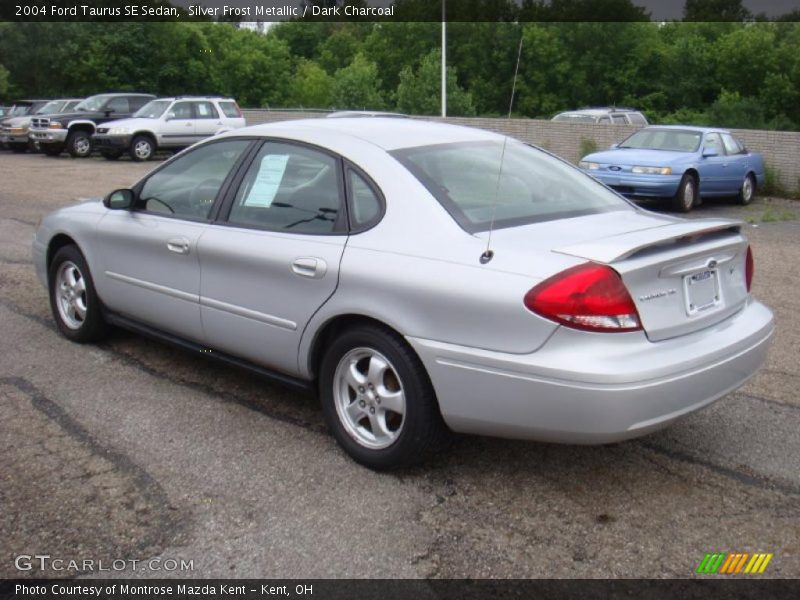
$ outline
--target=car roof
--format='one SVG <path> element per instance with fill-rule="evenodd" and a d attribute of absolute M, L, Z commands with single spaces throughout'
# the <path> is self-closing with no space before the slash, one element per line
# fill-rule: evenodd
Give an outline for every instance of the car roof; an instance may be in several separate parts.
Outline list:
<path fill-rule="evenodd" d="M 705 133 L 713 132 L 730 134 L 730 131 L 722 128 L 685 125 L 651 125 L 641 129 L 662 129 L 681 130 Z"/>
<path fill-rule="evenodd" d="M 235 102 L 235 99 L 230 97 L 216 96 L 209 96 L 181 95 L 183 96 L 165 97 L 158 97 L 154 99 L 159 100 L 173 101 L 177 100 L 207 100 L 228 101 Z"/>
<path fill-rule="evenodd" d="M 221 135 L 258 135 L 279 137 L 283 135 L 312 143 L 319 137 L 331 138 L 331 134 L 343 141 L 355 139 L 370 143 L 388 151 L 404 148 L 448 143 L 503 140 L 504 136 L 484 130 L 417 119 L 399 119 L 394 117 L 350 118 L 343 117 L 330 119 L 320 118 L 276 122 L 251 126 Z"/>
<path fill-rule="evenodd" d="M 587 108 L 565 111 L 559 113 L 555 116 L 564 115 L 576 115 L 599 116 L 603 116 L 615 113 L 636 113 L 640 112 L 639 110 L 630 108 L 623 108 L 619 107 L 615 108 L 611 107 L 594 107 L 590 108 Z"/>

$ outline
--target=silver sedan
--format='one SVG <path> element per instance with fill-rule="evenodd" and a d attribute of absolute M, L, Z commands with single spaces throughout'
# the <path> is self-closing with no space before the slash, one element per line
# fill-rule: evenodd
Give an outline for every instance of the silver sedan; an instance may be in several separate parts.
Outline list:
<path fill-rule="evenodd" d="M 191 147 L 157 168 L 131 188 L 57 211 L 44 218 L 33 245 L 36 270 L 48 293 L 59 332 L 77 343 L 98 340 L 115 324 L 318 392 L 329 428 L 352 458 L 376 470 L 408 466 L 440 450 L 452 431 L 568 443 L 606 443 L 646 434 L 710 403 L 742 385 L 762 365 L 773 331 L 773 314 L 750 295 L 754 261 L 740 222 L 716 219 L 684 220 L 642 210 L 559 158 L 521 142 L 481 130 L 413 120 L 382 118 L 291 121 L 240 129 Z"/>

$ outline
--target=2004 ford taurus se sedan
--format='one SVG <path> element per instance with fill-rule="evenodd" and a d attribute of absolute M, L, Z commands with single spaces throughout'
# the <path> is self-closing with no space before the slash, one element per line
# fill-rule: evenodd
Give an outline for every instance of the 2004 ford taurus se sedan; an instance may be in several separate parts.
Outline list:
<path fill-rule="evenodd" d="M 483 131 L 402 118 L 299 120 L 240 129 L 198 144 L 169 160 L 132 187 L 52 213 L 44 219 L 34 241 L 35 263 L 61 333 L 78 343 L 98 340 L 111 323 L 146 333 L 319 391 L 326 420 L 339 443 L 356 461 L 378 470 L 413 464 L 441 448 L 450 431 L 571 443 L 604 443 L 638 436 L 662 427 L 741 386 L 763 362 L 773 330 L 773 314 L 750 295 L 753 258 L 739 222 L 716 219 L 687 221 L 644 211 L 560 159 L 521 142 Z"/>

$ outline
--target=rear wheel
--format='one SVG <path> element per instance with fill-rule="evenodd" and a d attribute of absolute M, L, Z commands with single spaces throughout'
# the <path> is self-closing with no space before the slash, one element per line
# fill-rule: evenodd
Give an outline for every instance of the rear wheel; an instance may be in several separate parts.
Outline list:
<path fill-rule="evenodd" d="M 740 204 L 747 205 L 751 203 L 755 195 L 756 185 L 755 180 L 752 174 L 748 174 L 745 179 L 739 191 L 738 200 Z"/>
<path fill-rule="evenodd" d="M 78 130 L 70 133 L 67 139 L 66 144 L 68 153 L 74 158 L 85 158 L 90 156 L 92 151 L 92 144 L 90 134 L 86 131 Z"/>
<path fill-rule="evenodd" d="M 87 264 L 80 250 L 74 245 L 67 245 L 58 250 L 49 267 L 48 274 L 50 302 L 53 315 L 60 333 L 72 341 L 81 343 L 97 341 L 103 338 L 107 331 L 107 326 L 103 318 L 99 299 L 96 294 L 92 278 Z"/>
<path fill-rule="evenodd" d="M 391 331 L 372 325 L 363 325 L 345 332 L 330 345 L 323 359 L 320 371 L 320 395 L 326 420 L 337 441 L 352 458 L 366 467 L 377 470 L 390 470 L 409 466 L 424 461 L 448 439 L 448 431 L 440 414 L 434 391 L 422 363 L 405 341 Z"/>
<path fill-rule="evenodd" d="M 673 209 L 682 212 L 689 212 L 697 202 L 698 196 L 698 184 L 697 180 L 692 174 L 686 173 L 681 180 L 672 202 Z"/>
<path fill-rule="evenodd" d="M 145 161 L 151 158 L 155 152 L 155 144 L 151 138 L 147 136 L 136 136 L 133 140 L 129 152 L 131 158 L 135 161 Z"/>

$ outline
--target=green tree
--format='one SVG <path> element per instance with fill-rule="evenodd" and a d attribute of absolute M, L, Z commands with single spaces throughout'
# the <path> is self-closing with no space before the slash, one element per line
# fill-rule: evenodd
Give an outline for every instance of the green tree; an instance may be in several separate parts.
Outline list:
<path fill-rule="evenodd" d="M 338 70 L 335 74 L 331 92 L 331 100 L 334 106 L 341 109 L 371 109 L 376 110 L 384 108 L 385 102 L 380 90 L 381 83 L 378 74 L 377 66 L 362 54 L 357 54 L 349 66 Z"/>
<path fill-rule="evenodd" d="M 326 108 L 331 106 L 333 80 L 322 67 L 312 61 L 302 60 L 299 65 L 290 85 L 289 96 L 289 104 L 299 107 L 312 108 Z"/>
<path fill-rule="evenodd" d="M 751 13 L 742 4 L 742 0 L 686 0 L 684 7 L 684 21 L 710 22 L 715 21 L 728 21 L 741 22 L 751 17 Z"/>
<path fill-rule="evenodd" d="M 425 57 L 416 71 L 409 67 L 404 68 L 400 75 L 400 80 L 397 91 L 397 108 L 402 112 L 410 114 L 429 115 L 439 114 L 441 109 L 441 54 L 440 50 L 434 50 Z M 463 90 L 458 84 L 455 69 L 447 67 L 447 111 L 449 115 L 458 116 L 474 116 L 475 110 L 471 95 Z"/>
<path fill-rule="evenodd" d="M 9 73 L 7 69 L 0 63 L 0 98 L 4 98 L 7 96 L 9 89 L 8 79 Z"/>

